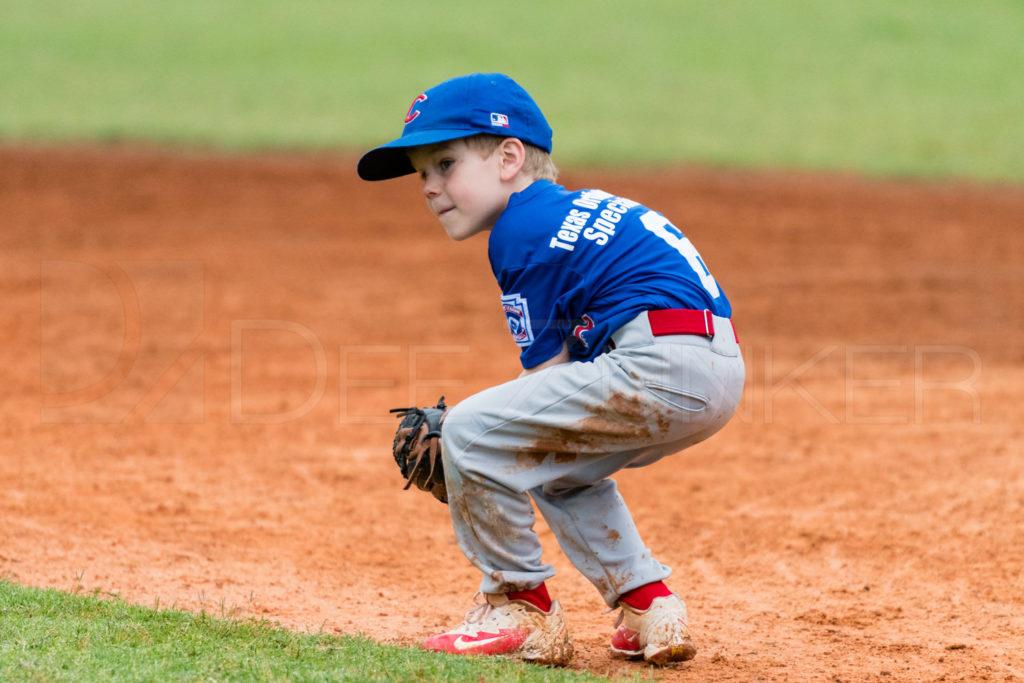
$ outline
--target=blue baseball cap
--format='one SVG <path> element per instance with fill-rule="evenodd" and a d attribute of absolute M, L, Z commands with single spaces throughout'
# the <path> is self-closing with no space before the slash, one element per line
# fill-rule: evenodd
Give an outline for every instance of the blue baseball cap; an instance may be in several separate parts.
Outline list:
<path fill-rule="evenodd" d="M 507 75 L 496 73 L 486 74 L 476 73 L 447 80 L 417 96 L 407 112 L 401 137 L 368 152 L 358 161 L 357 172 L 365 180 L 384 180 L 416 172 L 405 153 L 408 148 L 447 141 L 483 133 L 516 138 L 550 152 L 552 147 L 552 131 L 539 108 L 528 93 Z"/>

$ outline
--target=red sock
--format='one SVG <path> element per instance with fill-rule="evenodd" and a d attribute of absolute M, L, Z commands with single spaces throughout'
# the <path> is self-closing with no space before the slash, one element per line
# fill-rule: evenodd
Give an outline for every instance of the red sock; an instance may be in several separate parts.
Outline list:
<path fill-rule="evenodd" d="M 666 585 L 661 581 L 656 581 L 627 592 L 620 596 L 620 601 L 625 603 L 636 609 L 643 611 L 649 609 L 654 598 L 661 597 L 665 597 L 672 594 Z"/>
<path fill-rule="evenodd" d="M 543 581 L 540 585 L 530 590 L 524 591 L 511 592 L 507 593 L 508 600 L 520 600 L 528 602 L 545 612 L 550 612 L 552 602 L 545 584 Z"/>

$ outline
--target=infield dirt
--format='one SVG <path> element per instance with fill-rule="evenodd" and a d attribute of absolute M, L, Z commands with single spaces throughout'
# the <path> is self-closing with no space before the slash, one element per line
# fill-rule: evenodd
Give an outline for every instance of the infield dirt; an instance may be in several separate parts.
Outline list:
<path fill-rule="evenodd" d="M 267 618 L 299 630 L 369 634 L 380 641 L 412 644 L 459 621 L 479 581 L 453 541 L 445 507 L 423 494 L 404 492 L 391 456 L 392 407 L 433 403 L 442 392 L 450 403 L 517 374 L 519 367 L 486 258 L 486 238 L 451 243 L 423 206 L 414 178 L 373 185 L 357 181 L 351 156 L 279 155 L 241 157 L 129 147 L 32 148 L 0 146 L 0 411 L 0 574 L 30 585 L 115 593 L 133 602 Z M 614 173 L 576 169 L 562 176 L 569 187 L 596 186 L 660 209 L 693 240 L 732 300 L 749 371 L 745 399 L 735 420 L 711 441 L 617 479 L 648 545 L 675 571 L 669 584 L 687 600 L 699 651 L 695 661 L 656 673 L 662 680 L 1023 680 L 1024 669 L 1024 189 L 943 182 L 877 181 L 834 175 L 667 169 Z M 568 565 L 542 520 L 537 523 L 548 557 L 560 573 L 548 584 L 565 609 L 578 654 L 572 666 L 614 676 L 647 671 L 607 655 L 612 620 L 595 590 Z"/>

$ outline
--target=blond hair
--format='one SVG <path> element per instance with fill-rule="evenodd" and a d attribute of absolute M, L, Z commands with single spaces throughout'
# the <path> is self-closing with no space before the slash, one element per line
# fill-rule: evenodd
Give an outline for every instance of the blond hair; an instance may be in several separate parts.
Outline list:
<path fill-rule="evenodd" d="M 535 179 L 549 180 L 553 182 L 557 180 L 558 170 L 548 152 L 528 142 L 522 141 L 525 151 L 525 158 L 522 168 L 522 172 Z M 506 137 L 484 133 L 465 138 L 467 147 L 490 156 Z"/>

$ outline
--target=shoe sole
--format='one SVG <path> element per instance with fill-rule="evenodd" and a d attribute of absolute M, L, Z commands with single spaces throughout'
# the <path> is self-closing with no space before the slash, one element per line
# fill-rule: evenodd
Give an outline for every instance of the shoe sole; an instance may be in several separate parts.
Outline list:
<path fill-rule="evenodd" d="M 642 650 L 624 650 L 613 647 L 610 648 L 613 656 L 630 660 L 637 660 L 642 659 L 659 666 L 674 662 L 691 660 L 696 656 L 697 650 L 693 642 L 686 638 L 684 642 L 649 652 Z"/>
<path fill-rule="evenodd" d="M 696 647 L 688 637 L 681 643 L 670 645 L 670 646 L 649 652 L 645 648 L 644 655 L 644 659 L 649 662 L 659 666 L 674 662 L 687 661 L 694 658 L 697 652 Z"/>
<path fill-rule="evenodd" d="M 624 650 L 611 646 L 610 648 L 613 656 L 626 659 L 639 659 L 643 657 L 643 650 Z"/>

